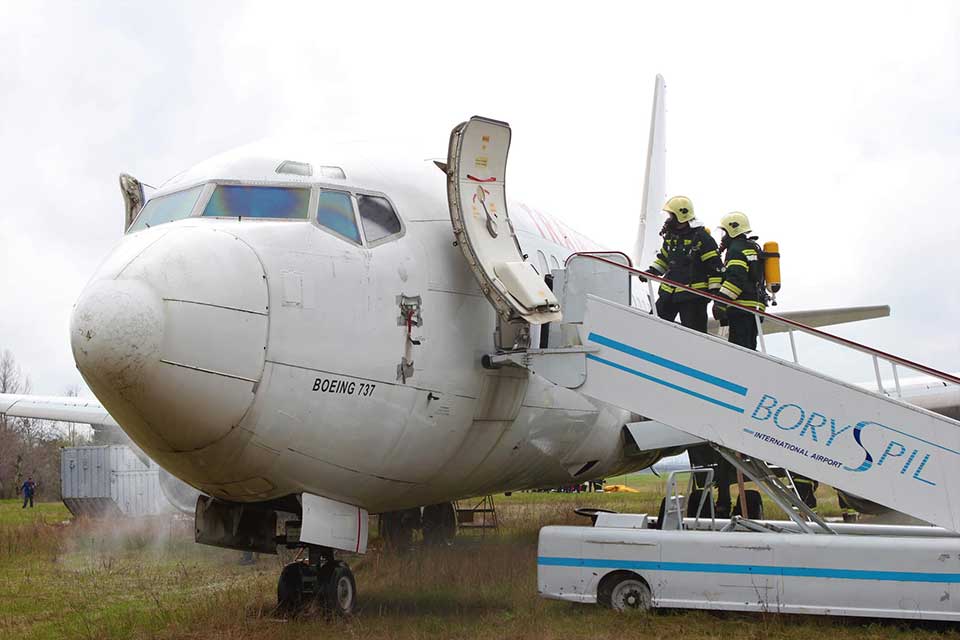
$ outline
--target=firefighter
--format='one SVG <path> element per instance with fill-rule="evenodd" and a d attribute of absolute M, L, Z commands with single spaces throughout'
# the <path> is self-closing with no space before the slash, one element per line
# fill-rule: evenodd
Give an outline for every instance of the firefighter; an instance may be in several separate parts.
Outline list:
<path fill-rule="evenodd" d="M 820 484 L 817 481 L 797 473 L 793 472 L 791 475 L 797 494 L 804 504 L 817 514 L 818 511 L 818 502 L 815 493 Z"/>
<path fill-rule="evenodd" d="M 747 308 L 765 311 L 765 299 L 763 265 L 761 259 L 762 252 L 756 241 L 756 236 L 750 236 L 751 228 L 747 216 L 740 212 L 732 212 L 722 218 L 720 224 L 724 234 L 719 248 L 725 252 L 723 278 L 718 294 Z M 757 321 L 752 313 L 721 303 L 714 303 L 713 316 L 723 325 L 729 324 L 729 341 L 756 351 L 758 332 Z"/>
<path fill-rule="evenodd" d="M 718 290 L 721 283 L 721 262 L 717 244 L 710 234 L 695 217 L 692 201 L 684 196 L 674 196 L 667 201 L 662 210 L 669 215 L 660 233 L 663 238 L 662 246 L 648 272 L 697 290 Z M 656 308 L 659 317 L 673 322 L 679 313 L 681 325 L 703 332 L 707 332 L 707 320 L 706 307 L 709 300 L 661 282 Z"/>
<path fill-rule="evenodd" d="M 848 502 L 845 495 L 841 491 L 837 490 L 838 502 L 841 512 L 843 522 L 848 523 L 856 523 L 859 519 L 859 513 Z"/>

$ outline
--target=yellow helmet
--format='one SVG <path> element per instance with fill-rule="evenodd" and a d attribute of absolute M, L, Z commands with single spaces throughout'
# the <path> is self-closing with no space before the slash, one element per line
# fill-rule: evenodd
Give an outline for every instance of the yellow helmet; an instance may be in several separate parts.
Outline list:
<path fill-rule="evenodd" d="M 741 212 L 730 212 L 721 219 L 720 224 L 730 238 L 734 238 L 738 236 L 751 231 L 750 223 L 746 215 Z"/>
<path fill-rule="evenodd" d="M 674 215 L 679 223 L 684 223 L 694 219 L 695 216 L 692 201 L 688 198 L 684 196 L 674 196 L 669 199 L 663 207 L 663 211 Z"/>

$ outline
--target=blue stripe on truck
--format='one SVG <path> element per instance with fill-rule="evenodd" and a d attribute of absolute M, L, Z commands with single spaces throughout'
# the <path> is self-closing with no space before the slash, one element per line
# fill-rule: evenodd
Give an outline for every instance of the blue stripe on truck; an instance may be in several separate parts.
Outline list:
<path fill-rule="evenodd" d="M 960 573 L 935 573 L 826 568 L 822 567 L 807 567 L 671 562 L 615 560 L 580 558 L 552 557 L 537 557 L 538 565 L 545 566 L 575 567 L 680 572 L 717 573 L 841 579 L 941 583 L 953 583 L 960 582 Z"/>

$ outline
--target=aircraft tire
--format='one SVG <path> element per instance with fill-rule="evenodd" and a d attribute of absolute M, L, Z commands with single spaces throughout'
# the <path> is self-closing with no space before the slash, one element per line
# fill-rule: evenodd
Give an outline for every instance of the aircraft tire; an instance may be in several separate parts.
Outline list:
<path fill-rule="evenodd" d="M 357 600 L 357 591 L 355 579 L 348 565 L 341 561 L 333 561 L 327 563 L 321 568 L 317 577 L 317 583 L 322 605 L 327 610 L 340 616 L 349 616 L 354 612 Z"/>
<path fill-rule="evenodd" d="M 277 590 L 277 609 L 285 613 L 295 613 L 301 609 L 312 594 L 305 594 L 304 584 L 309 581 L 311 574 L 314 570 L 304 562 L 293 562 L 286 565 L 279 576 Z"/>
<path fill-rule="evenodd" d="M 407 510 L 383 513 L 379 517 L 379 532 L 387 549 L 402 552 L 411 549 L 414 530 L 420 527 L 420 509 L 409 509 Z"/>
<path fill-rule="evenodd" d="M 432 546 L 449 546 L 453 544 L 457 533 L 456 511 L 453 503 L 447 502 L 424 507 L 422 518 L 422 531 L 425 544 Z"/>

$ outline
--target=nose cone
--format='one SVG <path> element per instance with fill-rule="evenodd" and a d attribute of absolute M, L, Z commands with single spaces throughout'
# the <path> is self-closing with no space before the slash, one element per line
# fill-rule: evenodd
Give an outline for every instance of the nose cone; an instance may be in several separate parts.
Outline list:
<path fill-rule="evenodd" d="M 149 453 L 194 451 L 211 445 L 229 434 L 241 421 L 251 406 L 264 365 L 267 325 L 267 286 L 260 260 L 248 246 L 230 234 L 202 228 L 189 228 L 167 233 L 137 255 L 120 272 L 111 267 L 91 281 L 76 304 L 71 321 L 71 341 L 76 365 L 97 397 L 131 437 Z"/>
<path fill-rule="evenodd" d="M 150 368 L 159 361 L 164 330 L 164 310 L 160 297 L 144 282 L 137 280 L 111 280 L 91 282 L 76 304 L 71 321 L 71 343 L 76 364 L 85 377 L 96 380 L 109 388 L 116 394 L 129 399 L 142 398 L 147 389 Z"/>

